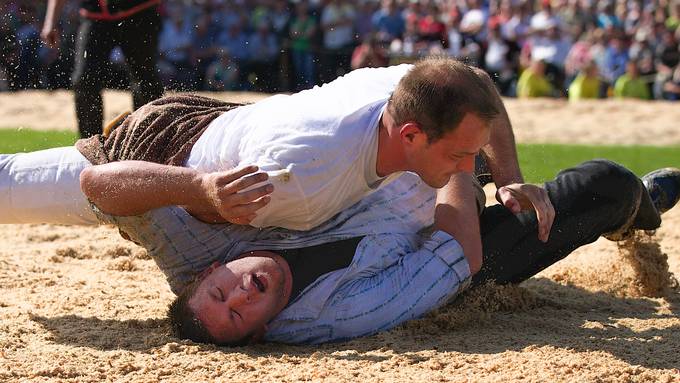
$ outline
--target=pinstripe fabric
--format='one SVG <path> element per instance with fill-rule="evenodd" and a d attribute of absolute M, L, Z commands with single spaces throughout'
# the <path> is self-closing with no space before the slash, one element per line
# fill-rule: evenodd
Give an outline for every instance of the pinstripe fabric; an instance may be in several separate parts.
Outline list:
<path fill-rule="evenodd" d="M 323 275 L 310 285 L 269 324 L 265 340 L 290 343 L 318 343 L 348 339 L 371 334 L 391 328 L 404 321 L 418 317 L 452 299 L 470 280 L 469 266 L 457 241 L 444 232 L 425 233 L 421 230 L 432 225 L 435 202 L 435 191 L 427 186 L 414 174 L 404 173 L 401 177 L 312 231 L 302 232 L 274 228 L 261 230 L 237 225 L 209 225 L 196 220 L 179 207 L 161 208 L 138 217 L 113 217 L 97 212 L 102 221 L 115 224 L 133 240 L 146 248 L 166 276 L 175 294 L 198 273 L 215 261 L 228 261 L 245 252 L 260 249 L 272 250 L 305 247 L 363 235 L 349 267 Z"/>
<path fill-rule="evenodd" d="M 319 278 L 315 284 L 309 287 L 269 324 L 265 340 L 289 343 L 319 343 L 344 340 L 376 333 L 393 327 L 407 320 L 419 317 L 450 300 L 470 282 L 470 271 L 459 244 L 447 234 L 437 231 L 429 237 L 401 234 L 382 234 L 365 237 L 357 249 L 353 262 L 347 269 L 331 272 Z"/>

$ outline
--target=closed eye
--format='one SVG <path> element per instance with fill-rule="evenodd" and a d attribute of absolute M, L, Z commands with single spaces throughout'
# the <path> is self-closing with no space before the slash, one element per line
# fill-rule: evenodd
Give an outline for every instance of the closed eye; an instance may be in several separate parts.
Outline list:
<path fill-rule="evenodd" d="M 240 313 L 235 310 L 231 309 L 232 318 L 234 316 L 238 316 L 238 318 L 242 321 L 243 319 Z"/>
<path fill-rule="evenodd" d="M 216 287 L 216 288 L 219 293 L 219 297 L 220 301 L 224 302 L 225 300 L 224 295 L 222 291 L 219 287 Z"/>

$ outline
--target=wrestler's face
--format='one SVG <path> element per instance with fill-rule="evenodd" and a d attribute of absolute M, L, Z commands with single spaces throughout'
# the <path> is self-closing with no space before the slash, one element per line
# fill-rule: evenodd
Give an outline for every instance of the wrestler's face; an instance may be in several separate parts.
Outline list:
<path fill-rule="evenodd" d="M 407 141 L 404 146 L 409 167 L 410 170 L 418 174 L 426 184 L 435 188 L 440 188 L 446 185 L 453 174 L 461 172 L 471 173 L 474 171 L 475 157 L 483 146 L 488 143 L 490 136 L 490 130 L 485 122 L 474 114 L 468 113 L 461 121 L 458 127 L 441 138 L 429 143 L 424 132 L 414 133 L 411 138 L 406 137 Z"/>
<path fill-rule="evenodd" d="M 292 276 L 286 261 L 277 254 L 266 251 L 254 251 L 243 255 L 239 258 L 225 264 L 215 263 L 205 272 L 196 290 L 188 303 L 189 307 L 213 338 L 222 343 L 235 342 L 251 335 L 263 335 L 266 330 L 266 324 L 285 307 L 289 299 L 292 286 Z"/>

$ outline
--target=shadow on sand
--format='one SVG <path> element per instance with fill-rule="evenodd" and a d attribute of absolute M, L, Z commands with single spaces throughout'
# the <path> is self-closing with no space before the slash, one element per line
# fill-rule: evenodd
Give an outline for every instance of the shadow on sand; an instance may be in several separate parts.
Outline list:
<path fill-rule="evenodd" d="M 316 356 L 347 360 L 382 361 L 390 357 L 376 355 L 371 352 L 390 350 L 416 363 L 425 360 L 418 352 L 432 350 L 470 354 L 492 354 L 544 346 L 581 351 L 604 351 L 630 364 L 662 369 L 676 368 L 680 363 L 680 326 L 674 325 L 663 328 L 657 326 L 640 324 L 640 320 L 655 319 L 677 319 L 679 315 L 680 294 L 672 293 L 664 299 L 621 298 L 600 292 L 592 292 L 576 287 L 562 285 L 547 279 L 531 279 L 521 287 L 512 287 L 501 294 L 490 298 L 491 302 L 463 298 L 425 318 L 407 323 L 391 331 L 349 342 L 314 346 L 295 346 L 276 344 L 261 344 L 230 349 L 204 345 L 196 346 L 205 351 L 237 352 L 254 357 L 269 355 L 284 355 L 301 357 Z M 106 350 L 121 349 L 140 352 L 150 352 L 169 343 L 180 343 L 178 348 L 185 347 L 185 343 L 172 336 L 166 321 L 162 319 L 132 320 L 103 319 L 71 315 L 50 317 L 32 315 L 31 319 L 51 333 L 50 340 L 57 343 Z M 634 330 L 627 324 L 630 319 L 636 320 L 638 329 Z"/>

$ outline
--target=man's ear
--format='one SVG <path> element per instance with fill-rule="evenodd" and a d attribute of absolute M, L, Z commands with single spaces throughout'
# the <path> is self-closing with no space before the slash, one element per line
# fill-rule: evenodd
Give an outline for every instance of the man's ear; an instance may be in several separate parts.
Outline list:
<path fill-rule="evenodd" d="M 260 343 L 264 337 L 264 336 L 268 330 L 268 326 L 266 324 L 264 325 L 254 331 L 251 336 L 249 342 L 249 344 L 253 344 Z"/>
<path fill-rule="evenodd" d="M 214 261 L 209 267 L 205 269 L 198 275 L 197 279 L 200 280 L 204 279 L 206 277 L 219 267 L 222 266 L 220 262 Z"/>
<path fill-rule="evenodd" d="M 412 145 L 417 143 L 426 137 L 425 133 L 417 122 L 407 122 L 401 126 L 400 131 L 399 130 L 401 140 L 406 144 Z"/>

